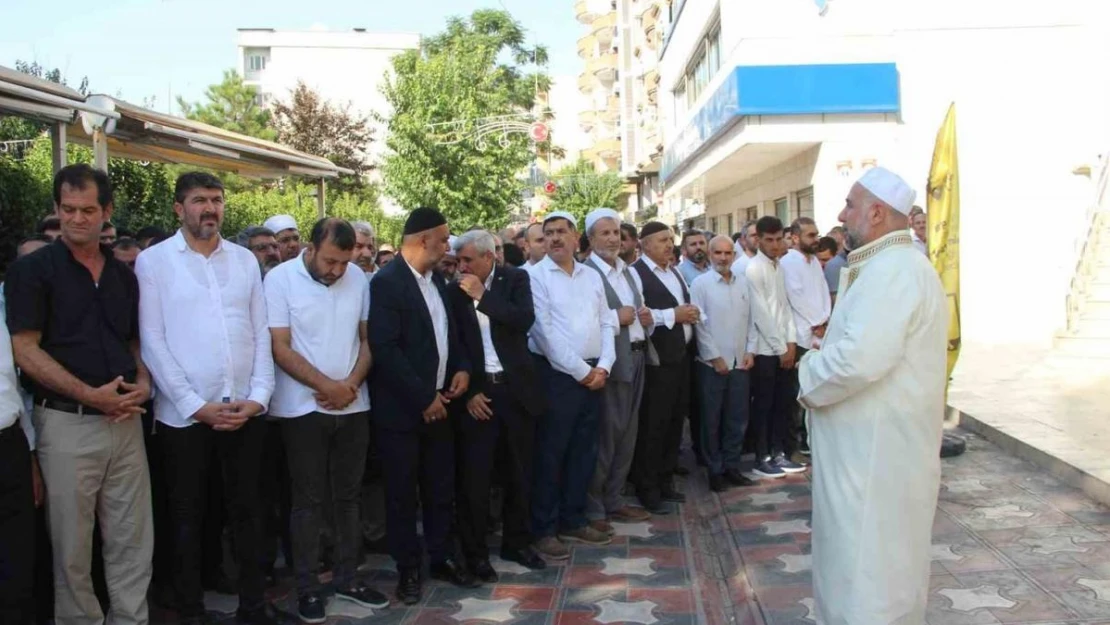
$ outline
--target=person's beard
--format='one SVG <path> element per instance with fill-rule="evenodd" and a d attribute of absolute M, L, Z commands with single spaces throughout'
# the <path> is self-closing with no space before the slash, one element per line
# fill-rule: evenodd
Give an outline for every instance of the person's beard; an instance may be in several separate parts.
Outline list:
<path fill-rule="evenodd" d="M 218 217 L 214 214 L 208 213 L 204 213 L 199 216 L 196 222 L 187 224 L 188 229 L 193 238 L 200 240 L 208 240 L 219 233 Z M 210 228 L 203 223 L 208 220 L 214 220 L 218 223 L 215 228 Z"/>

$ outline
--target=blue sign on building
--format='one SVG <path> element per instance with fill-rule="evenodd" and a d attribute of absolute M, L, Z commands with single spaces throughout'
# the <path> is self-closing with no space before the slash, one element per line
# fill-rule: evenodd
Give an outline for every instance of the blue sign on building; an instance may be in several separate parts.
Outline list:
<path fill-rule="evenodd" d="M 664 154 L 660 175 L 664 183 L 744 116 L 759 115 L 781 116 L 786 115 L 900 113 L 900 95 L 898 72 L 895 63 L 857 64 L 742 66 L 735 69 L 696 113 L 688 126 L 681 131 Z"/>

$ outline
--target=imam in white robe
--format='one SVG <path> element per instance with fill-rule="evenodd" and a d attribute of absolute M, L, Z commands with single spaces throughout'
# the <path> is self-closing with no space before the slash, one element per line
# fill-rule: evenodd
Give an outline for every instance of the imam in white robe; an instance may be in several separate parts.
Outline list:
<path fill-rule="evenodd" d="M 920 625 L 924 623 L 930 570 L 931 533 L 940 482 L 939 448 L 942 436 L 946 374 L 947 307 L 941 282 L 926 258 L 914 248 L 909 232 L 895 232 L 851 253 L 822 349 L 808 353 L 799 364 L 800 401 L 809 411 L 809 429 L 813 463 L 813 512 L 812 543 L 814 594 L 817 623 L 825 625 Z"/>

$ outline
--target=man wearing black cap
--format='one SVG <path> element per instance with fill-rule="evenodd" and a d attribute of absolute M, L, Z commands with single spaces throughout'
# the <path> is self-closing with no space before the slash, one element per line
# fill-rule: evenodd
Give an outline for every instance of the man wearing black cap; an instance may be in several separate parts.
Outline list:
<path fill-rule="evenodd" d="M 649 222 L 643 226 L 640 235 L 642 257 L 631 265 L 642 282 L 645 306 L 651 310 L 655 326 L 650 339 L 636 448 L 630 479 L 642 504 L 651 512 L 660 513 L 667 511 L 662 502 L 684 503 L 685 497 L 675 489 L 672 477 L 677 461 L 683 428 L 683 421 L 689 409 L 690 375 L 692 365 L 694 326 L 701 317 L 697 307 L 690 304 L 689 288 L 674 265 L 674 234 L 668 227 L 659 222 Z"/>
<path fill-rule="evenodd" d="M 373 415 L 386 483 L 387 531 L 390 553 L 396 561 L 399 577 L 396 597 L 409 606 L 420 601 L 422 588 L 420 574 L 422 555 L 416 531 L 418 483 L 423 513 L 424 539 L 431 563 L 431 576 L 464 587 L 475 587 L 475 579 L 453 555 L 449 537 L 454 501 L 454 441 L 446 405 L 466 392 L 469 384 L 469 366 L 458 343 L 445 281 L 434 269 L 447 250 L 449 233 L 444 216 L 432 208 L 417 208 L 408 216 L 399 257 L 381 269 L 371 283 L 371 305 L 369 317 L 369 341 L 376 361 L 371 381 Z"/>

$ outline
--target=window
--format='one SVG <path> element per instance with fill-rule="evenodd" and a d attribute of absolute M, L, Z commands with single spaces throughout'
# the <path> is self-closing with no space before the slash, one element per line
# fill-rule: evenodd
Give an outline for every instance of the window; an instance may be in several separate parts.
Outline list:
<path fill-rule="evenodd" d="M 789 225 L 791 221 L 790 216 L 789 203 L 788 198 L 784 197 L 782 198 L 774 199 L 774 210 L 775 216 L 779 218 L 785 225 Z"/>
<path fill-rule="evenodd" d="M 805 217 L 814 218 L 814 202 L 813 187 L 809 187 L 796 193 L 797 199 L 797 211 L 794 217 Z"/>
<path fill-rule="evenodd" d="M 754 206 L 744 209 L 745 217 L 745 221 L 756 221 L 759 217 L 759 211 L 758 206 Z"/>
<path fill-rule="evenodd" d="M 718 217 L 713 217 L 709 219 L 709 226 L 708 231 L 716 234 L 718 233 L 717 229 L 718 221 Z"/>
<path fill-rule="evenodd" d="M 690 107 L 698 99 L 720 68 L 721 62 L 720 39 L 720 27 L 719 22 L 711 29 L 706 37 L 699 42 L 684 79 L 688 103 Z"/>
<path fill-rule="evenodd" d="M 725 226 L 724 231 L 720 233 L 730 236 L 734 232 L 733 225 L 733 216 L 730 212 L 725 218 Z"/>
<path fill-rule="evenodd" d="M 266 60 L 265 56 L 258 54 L 253 54 L 248 56 L 247 61 L 247 71 L 260 71 L 265 69 Z"/>

